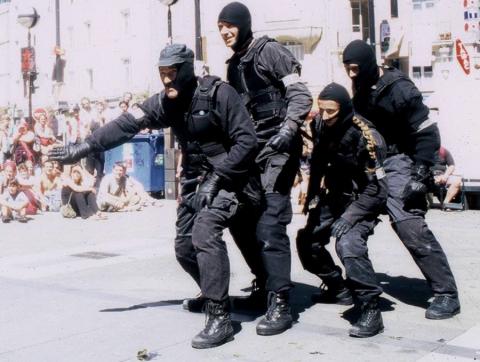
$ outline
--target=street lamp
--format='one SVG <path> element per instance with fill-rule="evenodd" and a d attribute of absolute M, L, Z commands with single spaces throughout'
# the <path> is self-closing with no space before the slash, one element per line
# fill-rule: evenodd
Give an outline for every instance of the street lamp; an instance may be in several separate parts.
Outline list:
<path fill-rule="evenodd" d="M 168 7 L 167 20 L 168 18 L 168 34 L 169 44 L 172 44 L 173 40 L 172 35 L 172 30 L 171 11 L 170 6 L 176 3 L 178 1 L 176 0 L 159 0 L 162 4 Z"/>
<path fill-rule="evenodd" d="M 28 122 L 32 123 L 32 94 L 36 90 L 33 83 L 37 76 L 35 60 L 35 53 L 34 49 L 31 45 L 31 34 L 30 29 L 36 25 L 40 16 L 38 14 L 35 8 L 31 7 L 26 9 L 17 15 L 17 22 L 28 29 L 28 38 L 27 47 L 21 49 L 21 65 L 24 82 L 24 92 L 26 96 L 28 93 L 28 112 L 29 118 Z M 28 89 L 27 86 L 27 81 L 28 83 Z"/>

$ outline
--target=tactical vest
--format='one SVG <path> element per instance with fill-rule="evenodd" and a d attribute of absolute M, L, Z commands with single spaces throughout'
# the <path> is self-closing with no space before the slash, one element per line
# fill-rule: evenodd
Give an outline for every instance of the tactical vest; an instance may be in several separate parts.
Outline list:
<path fill-rule="evenodd" d="M 406 75 L 394 68 L 387 67 L 383 67 L 384 74 L 377 82 L 369 95 L 368 99 L 354 99 L 354 104 L 356 111 L 373 123 L 377 129 L 384 137 L 389 148 L 389 153 L 393 154 L 406 151 L 404 143 L 408 138 L 407 124 L 400 118 L 404 115 L 397 115 L 393 107 L 391 96 L 386 94 L 391 88 L 393 84 L 399 81 L 406 81 L 413 83 Z"/>
<path fill-rule="evenodd" d="M 198 79 L 199 84 L 194 93 L 188 112 L 186 112 L 182 121 L 178 122 L 172 122 L 172 128 L 178 139 L 183 154 L 182 165 L 185 170 L 193 171 L 202 169 L 209 170 L 214 166 L 211 162 L 212 158 L 228 152 L 231 146 L 223 130 L 219 113 L 216 109 L 216 94 L 219 87 L 223 82 L 218 77 L 212 76 L 207 76 Z"/>
<path fill-rule="evenodd" d="M 254 121 L 254 124 L 257 132 L 278 127 L 285 117 L 287 108 L 285 97 L 283 84 L 279 81 L 274 79 L 270 79 L 261 73 L 259 69 L 259 55 L 266 44 L 275 40 L 264 36 L 254 41 L 253 45 L 241 59 L 238 67 L 242 87 L 241 96 Z"/>

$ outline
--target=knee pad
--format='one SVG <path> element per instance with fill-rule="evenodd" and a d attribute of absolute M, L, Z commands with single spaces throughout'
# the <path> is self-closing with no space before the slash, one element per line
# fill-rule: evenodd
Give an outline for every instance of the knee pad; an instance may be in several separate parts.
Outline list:
<path fill-rule="evenodd" d="M 365 241 L 358 235 L 353 235 L 347 234 L 337 240 L 336 245 L 336 251 L 338 256 L 342 261 L 346 258 L 350 257 L 355 258 L 361 257 L 366 255 L 368 251 Z"/>
<path fill-rule="evenodd" d="M 392 224 L 395 231 L 409 251 L 418 256 L 427 256 L 431 254 L 433 249 L 438 242 L 433 234 L 423 219 L 414 219 L 406 220 Z"/>

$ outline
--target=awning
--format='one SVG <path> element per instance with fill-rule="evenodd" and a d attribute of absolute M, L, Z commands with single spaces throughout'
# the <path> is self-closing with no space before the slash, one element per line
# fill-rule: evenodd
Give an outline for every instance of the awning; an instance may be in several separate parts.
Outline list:
<path fill-rule="evenodd" d="M 255 31 L 255 36 L 258 37 L 266 35 L 277 40 L 278 41 L 283 43 L 288 42 L 300 44 L 303 44 L 305 48 L 305 53 L 310 54 L 315 48 L 321 39 L 323 31 L 322 27 L 311 26 L 307 27 L 303 26 L 295 27 L 290 24 L 283 26 L 279 23 L 269 27 L 269 29 L 264 29 Z"/>
<path fill-rule="evenodd" d="M 406 45 L 402 45 L 404 44 L 404 39 L 405 37 L 403 32 L 402 34 L 398 35 L 395 37 L 391 37 L 391 42 L 392 42 L 387 51 L 384 55 L 385 59 L 395 59 L 403 57 L 408 57 L 408 50 Z"/>

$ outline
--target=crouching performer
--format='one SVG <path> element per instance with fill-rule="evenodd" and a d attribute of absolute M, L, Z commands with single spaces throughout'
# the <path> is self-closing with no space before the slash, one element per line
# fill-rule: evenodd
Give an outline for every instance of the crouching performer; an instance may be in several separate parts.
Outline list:
<path fill-rule="evenodd" d="M 311 161 L 311 172 L 306 205 L 304 212 L 308 214 L 307 225 L 298 231 L 297 240 L 297 249 L 303 267 L 308 271 L 320 277 L 325 287 L 318 293 L 313 295 L 312 299 L 317 302 L 334 303 L 347 305 L 353 303 L 353 299 L 358 300 L 362 313 L 358 320 L 349 331 L 351 337 L 368 337 L 380 333 L 383 329 L 382 317 L 378 305 L 378 298 L 382 291 L 378 283 L 368 254 L 367 241 L 378 221 L 378 216 L 385 204 L 387 195 L 386 182 L 383 171 L 382 162 L 386 155 L 386 150 L 384 140 L 368 121 L 354 114 L 349 94 L 345 88 L 335 83 L 331 83 L 323 89 L 318 98 L 319 113 L 312 125 L 314 144 Z M 336 238 L 336 251 L 346 270 L 346 282 L 343 278 L 341 268 L 335 264 L 325 245 L 329 243 L 330 237 Z"/>

